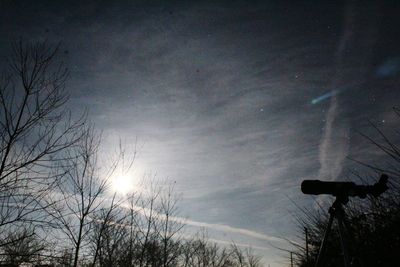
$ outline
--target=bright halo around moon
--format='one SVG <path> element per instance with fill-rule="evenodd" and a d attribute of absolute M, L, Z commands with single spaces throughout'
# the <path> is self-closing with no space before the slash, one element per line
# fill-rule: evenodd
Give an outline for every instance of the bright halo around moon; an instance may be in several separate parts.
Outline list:
<path fill-rule="evenodd" d="M 124 175 L 122 175 L 114 178 L 112 182 L 112 187 L 114 192 L 122 194 L 126 194 L 132 191 L 133 189 L 133 181 L 132 177 Z"/>

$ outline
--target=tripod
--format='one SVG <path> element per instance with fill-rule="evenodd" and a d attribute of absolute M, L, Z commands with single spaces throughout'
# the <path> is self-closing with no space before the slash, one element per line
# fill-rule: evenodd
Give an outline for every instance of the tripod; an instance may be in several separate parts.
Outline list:
<path fill-rule="evenodd" d="M 373 185 L 357 185 L 352 182 L 321 181 L 317 180 L 304 180 L 301 185 L 301 189 L 304 194 L 310 194 L 314 195 L 327 194 L 336 196 L 336 199 L 329 210 L 330 216 L 328 224 L 321 245 L 318 255 L 315 267 L 321 267 L 322 257 L 332 225 L 335 216 L 338 222 L 339 233 L 344 262 L 345 267 L 350 267 L 350 260 L 347 243 L 344 231 L 345 226 L 349 230 L 348 224 L 347 224 L 343 207 L 349 200 L 349 196 L 353 197 L 357 196 L 364 199 L 367 195 L 371 195 L 375 197 L 378 197 L 388 189 L 387 185 L 388 177 L 386 174 L 382 174 L 378 182 Z M 363 264 L 362 263 L 359 259 L 359 264 Z"/>
<path fill-rule="evenodd" d="M 336 216 L 338 224 L 339 233 L 345 267 L 350 267 L 350 258 L 348 250 L 348 244 L 345 236 L 344 229 L 345 226 L 348 229 L 345 218 L 345 212 L 342 206 L 347 203 L 349 199 L 347 196 L 337 196 L 335 201 L 329 209 L 330 217 L 328 223 L 322 242 L 317 259 L 315 267 L 320 267 L 322 263 L 322 258 L 329 234 L 331 230 L 333 221 Z"/>

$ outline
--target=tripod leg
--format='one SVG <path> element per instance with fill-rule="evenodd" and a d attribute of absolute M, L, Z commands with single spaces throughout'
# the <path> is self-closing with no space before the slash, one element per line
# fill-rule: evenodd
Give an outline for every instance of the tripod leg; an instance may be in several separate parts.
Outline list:
<path fill-rule="evenodd" d="M 345 235 L 344 227 L 343 222 L 343 214 L 338 214 L 337 217 L 338 222 L 340 239 L 341 243 L 344 260 L 344 266 L 346 267 L 350 267 L 350 259 L 348 250 L 347 241 Z"/>
<path fill-rule="evenodd" d="M 346 231 L 346 240 L 350 255 L 351 255 L 351 261 L 350 266 L 355 267 L 361 267 L 365 266 L 365 265 L 361 257 L 357 255 L 355 249 L 352 249 L 356 243 L 352 234 L 352 233 L 349 220 L 348 219 L 345 215 L 345 213 L 343 213 L 343 215 L 342 219 L 344 228 Z"/>
<path fill-rule="evenodd" d="M 321 244 L 317 259 L 315 266 L 315 267 L 319 267 L 321 266 L 322 258 L 326 244 L 328 238 L 332 225 L 334 217 L 334 216 L 333 212 L 330 212 L 330 216 L 326 230 Z"/>

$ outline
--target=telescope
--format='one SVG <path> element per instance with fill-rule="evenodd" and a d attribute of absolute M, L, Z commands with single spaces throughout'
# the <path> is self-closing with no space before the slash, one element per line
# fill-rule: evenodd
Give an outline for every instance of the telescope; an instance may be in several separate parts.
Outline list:
<path fill-rule="evenodd" d="M 304 180 L 301 185 L 301 191 L 305 194 L 317 195 L 324 194 L 332 195 L 338 197 L 352 197 L 356 196 L 364 199 L 367 195 L 371 195 L 377 197 L 387 190 L 387 185 L 388 177 L 386 174 L 382 174 L 378 182 L 373 185 L 358 185 L 353 182 L 335 182 L 331 181 L 309 180 Z"/>
<path fill-rule="evenodd" d="M 345 211 L 342 207 L 349 201 L 349 197 L 356 197 L 364 198 L 368 195 L 371 195 L 375 197 L 379 197 L 384 192 L 388 189 L 387 183 L 388 179 L 388 175 L 382 174 L 378 182 L 372 185 L 358 185 L 352 182 L 338 182 L 314 180 L 304 180 L 301 185 L 301 191 L 305 194 L 317 195 L 324 194 L 335 196 L 337 198 L 329 209 L 330 217 L 320 246 L 319 251 L 315 265 L 315 267 L 319 267 L 323 266 L 322 256 L 324 252 L 329 234 L 331 229 L 334 218 L 336 218 L 338 223 L 338 227 L 344 262 L 344 267 L 351 267 L 351 258 L 348 250 L 348 246 L 345 234 L 345 229 L 346 227 L 349 234 L 351 228 L 348 226 L 348 222 L 345 217 Z"/>

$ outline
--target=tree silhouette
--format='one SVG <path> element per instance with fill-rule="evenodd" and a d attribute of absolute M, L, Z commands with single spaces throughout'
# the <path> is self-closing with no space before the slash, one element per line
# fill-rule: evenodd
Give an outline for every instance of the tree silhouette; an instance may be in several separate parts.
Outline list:
<path fill-rule="evenodd" d="M 350 242 L 350 252 L 353 258 L 353 262 L 354 266 L 398 266 L 397 254 L 400 249 L 400 207 L 400 171 L 400 150 L 394 139 L 389 138 L 387 134 L 374 124 L 370 124 L 379 136 L 373 138 L 365 134 L 360 133 L 364 138 L 370 142 L 374 147 L 383 152 L 385 159 L 384 164 L 379 165 L 356 161 L 366 167 L 374 173 L 374 176 L 383 172 L 389 174 L 389 190 L 378 198 L 370 196 L 365 199 L 353 198 L 345 207 L 348 223 L 347 236 Z M 298 225 L 300 230 L 307 229 L 307 241 L 309 249 L 307 256 L 306 246 L 293 244 L 296 248 L 297 262 L 297 266 L 314 266 L 318 252 L 328 221 L 328 214 L 324 211 L 317 211 L 310 209 L 301 208 L 302 215 L 298 217 Z M 340 239 L 337 229 L 335 226 L 328 240 L 325 256 L 324 266 L 343 266 L 343 260 L 341 252 Z M 375 178 L 362 176 L 360 173 L 353 172 L 353 175 L 361 182 L 367 183 Z M 395 107 L 394 111 L 400 120 L 400 114 Z M 306 242 L 304 234 L 303 237 L 303 244 Z"/>
<path fill-rule="evenodd" d="M 0 222 L 0 240 L 8 240 L 3 234 L 14 231 L 15 227 L 42 225 L 47 222 L 46 214 L 41 211 L 47 207 L 41 200 L 52 191 L 62 175 L 59 167 L 65 158 L 63 152 L 74 146 L 81 137 L 80 129 L 85 121 L 85 115 L 74 121 L 66 108 L 68 97 L 64 89 L 68 71 L 57 57 L 59 47 L 53 47 L 45 43 L 25 44 L 21 41 L 13 44 L 11 53 L 0 79 Z M 4 244 L 0 241 L 0 247 Z"/>
<path fill-rule="evenodd" d="M 23 263 L 30 263 L 35 261 L 35 257 L 38 257 L 40 253 L 46 248 L 43 242 L 41 242 L 35 232 L 31 230 L 27 229 L 20 230 L 22 231 L 8 233 L 4 241 L 3 245 L 1 249 L 2 253 L 2 257 L 6 263 L 10 266 L 19 266 Z"/>
<path fill-rule="evenodd" d="M 54 221 L 63 234 L 68 238 L 74 248 L 73 266 L 77 267 L 82 247 L 86 245 L 93 226 L 93 220 L 91 218 L 106 200 L 103 195 L 106 191 L 110 184 L 110 178 L 117 164 L 115 161 L 108 170 L 100 168 L 98 160 L 98 151 L 100 143 L 100 136 L 92 126 L 87 126 L 83 133 L 82 137 L 73 149 L 67 151 L 67 162 L 63 181 L 57 184 L 57 194 L 53 198 L 49 198 L 49 203 L 55 203 L 48 210 Z"/>

